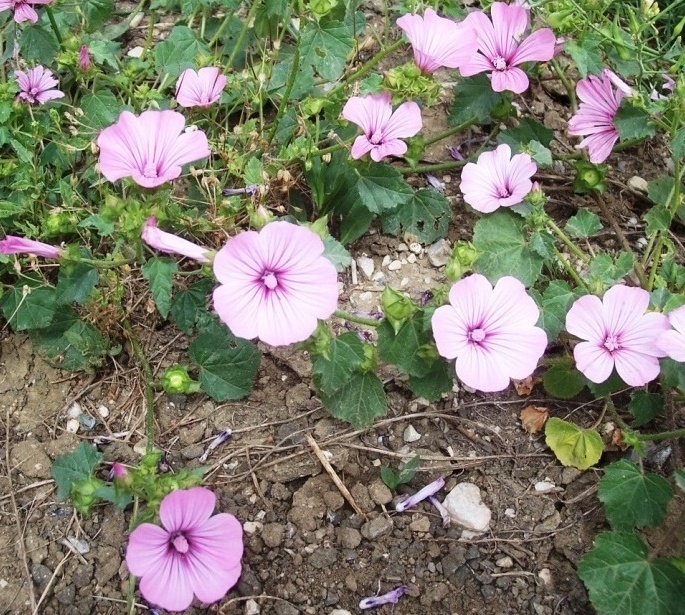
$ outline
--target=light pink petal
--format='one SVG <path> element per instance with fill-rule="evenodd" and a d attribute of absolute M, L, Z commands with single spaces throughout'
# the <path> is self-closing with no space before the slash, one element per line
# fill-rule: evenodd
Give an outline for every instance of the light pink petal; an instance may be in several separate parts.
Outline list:
<path fill-rule="evenodd" d="M 376 95 L 369 95 L 362 97 L 351 97 L 344 106 L 341 116 L 346 120 L 357 124 L 368 138 L 386 124 L 392 113 L 391 97 L 389 93 L 384 92 Z"/>
<path fill-rule="evenodd" d="M 30 5 L 26 4 L 21 4 L 16 6 L 14 10 L 14 21 L 17 23 L 22 23 L 28 21 L 33 24 L 37 23 L 38 19 L 38 14 Z"/>
<path fill-rule="evenodd" d="M 644 289 L 622 285 L 613 285 L 604 295 L 603 299 L 605 324 L 611 332 L 626 332 L 644 315 L 649 303 L 650 297 L 648 292 Z"/>
<path fill-rule="evenodd" d="M 576 367 L 586 378 L 595 383 L 601 383 L 607 380 L 613 371 L 614 365 L 614 359 L 611 354 L 606 349 L 595 342 L 579 342 L 574 349 L 574 356 L 576 363 Z"/>
<path fill-rule="evenodd" d="M 661 333 L 657 339 L 656 345 L 663 353 L 672 359 L 679 362 L 685 362 L 685 335 L 675 330 L 671 330 Z"/>
<path fill-rule="evenodd" d="M 24 253 L 31 254 L 48 258 L 59 258 L 63 251 L 61 248 L 42 242 L 28 239 L 11 235 L 6 235 L 4 239 L 0 241 L 0 254 L 20 254 Z"/>
<path fill-rule="evenodd" d="M 185 107 L 208 107 L 219 99 L 222 91 L 226 84 L 227 80 L 225 76 L 220 74 L 219 68 L 213 67 L 205 67 L 196 72 L 192 69 L 186 69 L 180 76 L 177 82 L 176 92 L 175 96 L 179 105 Z"/>
<path fill-rule="evenodd" d="M 498 331 L 494 334 L 487 337 L 486 344 L 488 349 L 496 359 L 500 369 L 510 378 L 523 379 L 531 375 L 536 368 L 540 359 L 544 353 L 548 342 L 546 334 L 541 328 L 533 326 L 506 329 Z"/>
<path fill-rule="evenodd" d="M 657 340 L 661 334 L 669 330 L 669 326 L 667 317 L 661 313 L 651 312 L 639 316 L 620 330 L 621 334 L 621 345 L 639 353 L 655 357 L 663 357 L 664 354 L 657 344 Z"/>
<path fill-rule="evenodd" d="M 684 305 L 668 313 L 667 317 L 671 326 L 679 332 L 685 336 L 685 305 Z"/>
<path fill-rule="evenodd" d="M 606 332 L 606 325 L 602 301 L 597 297 L 593 295 L 586 295 L 576 300 L 568 312 L 566 318 L 566 330 L 573 335 L 581 339 L 590 341 L 597 345 L 604 343 Z"/>
<path fill-rule="evenodd" d="M 444 305 L 436 309 L 431 319 L 432 330 L 433 334 L 439 354 L 448 359 L 454 359 L 466 350 L 467 345 L 466 328 L 462 319 L 460 319 L 454 309 L 451 305 Z"/>
<path fill-rule="evenodd" d="M 518 46 L 521 36 L 527 28 L 529 23 L 529 14 L 528 10 L 522 7 L 510 5 L 502 2 L 494 2 L 491 8 L 491 16 L 493 25 L 497 55 L 503 56 L 510 63 Z"/>
<path fill-rule="evenodd" d="M 211 261 L 206 256 L 208 249 L 173 234 L 162 231 L 157 226 L 155 218 L 151 217 L 146 222 L 141 237 L 146 244 L 155 249 L 166 253 L 179 254 L 193 259 L 199 262 L 207 263 Z"/>
<path fill-rule="evenodd" d="M 402 104 L 397 108 L 385 124 L 383 131 L 383 141 L 412 137 L 418 133 L 422 127 L 422 121 L 420 108 L 415 102 L 410 101 Z"/>
<path fill-rule="evenodd" d="M 65 94 L 58 90 L 49 90 L 47 91 L 40 92 L 36 95 L 36 99 L 39 103 L 44 104 L 48 101 L 61 98 L 65 96 Z"/>
<path fill-rule="evenodd" d="M 195 554 L 190 552 L 185 562 L 184 573 L 194 593 L 200 601 L 206 604 L 210 604 L 221 600 L 226 594 L 237 582 L 240 577 L 242 570 L 240 563 L 229 569 L 215 566 L 213 560 Z"/>
<path fill-rule="evenodd" d="M 590 161 L 594 164 L 600 164 L 608 158 L 613 148 L 619 137 L 618 131 L 612 130 L 589 136 L 580 142 L 576 147 L 580 149 L 587 147 L 589 154 Z"/>
<path fill-rule="evenodd" d="M 170 553 L 167 557 L 162 559 L 159 566 L 152 569 L 141 578 L 139 588 L 146 600 L 154 605 L 176 612 L 185 610 L 189 607 L 193 599 L 193 590 L 187 564 L 178 554 Z"/>
<path fill-rule="evenodd" d="M 614 353 L 614 359 L 617 372 L 626 384 L 633 386 L 642 386 L 655 379 L 659 375 L 660 367 L 658 359 L 655 357 L 625 348 Z"/>
<path fill-rule="evenodd" d="M 483 392 L 494 392 L 506 389 L 510 383 L 510 378 L 500 366 L 497 355 L 487 348 L 473 345 L 468 345 L 464 353 L 459 356 L 455 363 L 455 371 L 460 380 L 468 386 Z"/>
<path fill-rule="evenodd" d="M 554 50 L 556 42 L 556 38 L 552 30 L 548 28 L 545 28 L 534 32 L 524 40 L 521 43 L 510 60 L 510 65 L 518 65 L 524 62 L 533 61 L 549 61 L 554 55 Z"/>
<path fill-rule="evenodd" d="M 126 563 L 131 574 L 140 577 L 160 567 L 167 556 L 169 545 L 169 534 L 163 529 L 158 526 L 148 523 L 142 523 L 130 534 L 126 552 Z"/>
<path fill-rule="evenodd" d="M 523 70 L 512 66 L 503 71 L 492 71 L 491 78 L 492 88 L 494 92 L 510 91 L 519 94 L 527 90 L 529 86 L 529 78 Z"/>
<path fill-rule="evenodd" d="M 387 156 L 401 156 L 405 154 L 407 150 L 407 145 L 402 141 L 398 139 L 385 141 L 377 146 L 374 146 L 371 152 L 371 157 L 375 162 L 379 162 Z"/>
<path fill-rule="evenodd" d="M 525 287 L 522 282 L 511 276 L 503 276 L 496 284 L 489 298 L 483 324 L 488 331 L 524 329 L 534 327 L 539 318 L 540 312 L 536 303 L 526 292 Z"/>
<path fill-rule="evenodd" d="M 493 70 L 492 62 L 483 55 L 479 53 L 472 53 L 468 59 L 459 66 L 459 72 L 463 77 L 467 77 L 484 72 L 491 71 Z M 457 94 L 458 96 L 458 89 Z"/>
<path fill-rule="evenodd" d="M 201 525 L 207 521 L 213 513 L 216 502 L 216 496 L 211 490 L 201 487 L 194 487 L 190 489 L 171 491 L 161 502 L 159 514 L 163 526 L 169 532 L 192 529 Z"/>
<path fill-rule="evenodd" d="M 366 135 L 359 135 L 355 140 L 352 146 L 350 154 L 353 159 L 358 159 L 362 158 L 365 154 L 373 150 L 376 146 L 371 143 L 368 139 Z"/>

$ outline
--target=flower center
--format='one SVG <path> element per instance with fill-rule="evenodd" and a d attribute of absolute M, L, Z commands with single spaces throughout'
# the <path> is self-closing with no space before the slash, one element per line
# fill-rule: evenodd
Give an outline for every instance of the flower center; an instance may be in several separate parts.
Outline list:
<path fill-rule="evenodd" d="M 174 537 L 171 542 L 176 551 L 182 554 L 187 553 L 189 549 L 189 545 L 187 540 L 182 533 L 177 533 Z"/>
<path fill-rule="evenodd" d="M 512 193 L 511 192 L 507 186 L 501 186 L 497 188 L 497 191 L 499 198 L 505 199 L 510 197 Z"/>
<path fill-rule="evenodd" d="M 267 271 L 263 274 L 261 279 L 265 286 L 270 290 L 274 290 L 278 285 L 278 280 L 275 273 L 270 271 Z"/>
<path fill-rule="evenodd" d="M 375 130 L 368 138 L 370 142 L 374 145 L 377 145 L 383 142 L 383 134 L 382 130 Z"/>
<path fill-rule="evenodd" d="M 603 346 L 611 353 L 621 349 L 620 337 L 610 334 L 606 336 Z"/>
<path fill-rule="evenodd" d="M 486 337 L 486 333 L 483 329 L 479 328 L 475 328 L 468 332 L 467 335 L 468 340 L 476 344 L 480 344 Z"/>
<path fill-rule="evenodd" d="M 157 169 L 155 164 L 149 161 L 145 166 L 143 170 L 143 176 L 147 178 L 157 178 L 158 174 Z"/>
<path fill-rule="evenodd" d="M 493 66 L 495 70 L 499 71 L 503 71 L 507 69 L 507 61 L 501 56 L 496 56 L 492 61 Z"/>

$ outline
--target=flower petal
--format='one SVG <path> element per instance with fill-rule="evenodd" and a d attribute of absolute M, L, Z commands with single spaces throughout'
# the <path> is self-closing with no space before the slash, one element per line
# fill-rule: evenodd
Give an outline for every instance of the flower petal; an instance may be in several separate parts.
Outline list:
<path fill-rule="evenodd" d="M 201 487 L 196 487 L 189 489 L 172 491 L 162 500 L 159 513 L 162 524 L 167 531 L 171 533 L 183 530 L 190 530 L 201 525 L 207 521 L 213 513 L 216 503 L 216 496 L 211 490 Z"/>
<path fill-rule="evenodd" d="M 189 607 L 193 599 L 193 589 L 191 583 L 191 577 L 188 573 L 188 566 L 181 556 L 173 553 L 161 560 L 160 565 L 149 570 L 140 580 L 139 589 L 146 600 L 155 605 L 171 611 L 183 611 Z"/>
<path fill-rule="evenodd" d="M 169 535 L 163 528 L 149 523 L 143 523 L 134 529 L 129 538 L 125 557 L 127 566 L 131 574 L 140 577 L 159 567 L 168 555 L 169 545 Z"/>
<path fill-rule="evenodd" d="M 566 318 L 566 330 L 573 335 L 581 339 L 600 344 L 604 342 L 606 331 L 602 301 L 597 297 L 593 295 L 586 295 L 576 300 L 568 312 Z"/>
<path fill-rule="evenodd" d="M 575 347 L 573 352 L 576 363 L 576 367 L 586 378 L 595 383 L 601 383 L 607 380 L 610 376 L 614 367 L 614 360 L 610 352 L 595 342 L 580 342 Z"/>

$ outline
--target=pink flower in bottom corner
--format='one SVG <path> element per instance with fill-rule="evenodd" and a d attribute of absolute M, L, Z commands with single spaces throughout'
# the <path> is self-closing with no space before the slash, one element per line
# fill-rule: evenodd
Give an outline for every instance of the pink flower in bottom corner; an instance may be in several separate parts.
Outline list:
<path fill-rule="evenodd" d="M 468 163 L 462 171 L 460 187 L 465 201 L 476 210 L 483 213 L 490 213 L 501 207 L 507 207 L 519 204 L 531 190 L 533 185 L 531 178 L 537 170 L 537 165 L 528 154 L 517 154 L 512 157 L 509 145 L 501 144 L 493 151 L 481 153 L 476 163 Z"/>
<path fill-rule="evenodd" d="M 104 129 L 97 138 L 97 144 L 100 149 L 99 167 L 106 179 L 113 182 L 125 177 L 130 177 L 138 184 L 147 188 L 155 187 L 181 176 L 182 165 L 208 157 L 211 153 L 205 133 L 200 130 L 184 131 L 185 119 L 182 114 L 171 110 L 158 111 L 148 110 L 137 116 L 128 111 L 123 111 L 115 124 Z"/>
<path fill-rule="evenodd" d="M 20 70 L 15 71 L 15 76 L 21 90 L 17 96 L 17 100 L 22 100 L 32 104 L 43 104 L 51 100 L 64 97 L 64 93 L 56 88 L 58 82 L 54 77 L 52 72 L 39 65 L 25 72 Z"/>
<path fill-rule="evenodd" d="M 182 255 L 203 263 L 211 262 L 207 255 L 210 251 L 209 249 L 177 236 L 177 235 L 160 230 L 157 226 L 156 217 L 152 216 L 147 219 L 141 235 L 142 240 L 151 247 L 162 252 Z"/>
<path fill-rule="evenodd" d="M 666 354 L 656 346 L 658 337 L 669 328 L 668 319 L 661 313 L 645 313 L 649 304 L 650 296 L 648 292 L 640 288 L 617 285 L 606 291 L 602 300 L 593 295 L 586 295 L 576 300 L 566 316 L 566 331 L 583 340 L 574 347 L 574 355 L 577 369 L 593 383 L 602 383 L 609 378 L 614 368 L 625 383 L 631 386 L 641 386 L 658 377 L 660 368 L 658 358 Z"/>
<path fill-rule="evenodd" d="M 205 67 L 196 71 L 192 69 L 186 69 L 180 76 L 177 82 L 175 97 L 179 105 L 183 107 L 201 107 L 206 108 L 218 101 L 227 82 L 227 77 L 221 74 L 219 68 L 213 67 Z"/>
<path fill-rule="evenodd" d="M 609 156 L 616 142 L 620 137 L 614 123 L 614 119 L 624 96 L 632 93 L 630 87 L 619 79 L 612 71 L 605 69 L 600 78 L 594 75 L 590 75 L 586 78 L 579 81 L 576 87 L 576 92 L 581 102 L 576 112 L 568 122 L 568 134 L 576 136 L 588 135 L 575 147 L 580 148 L 587 148 L 591 162 L 597 164 L 604 162 Z"/>
<path fill-rule="evenodd" d="M 56 259 L 62 255 L 62 248 L 41 242 L 11 235 L 6 235 L 4 239 L 0 241 L 0 254 L 28 254 Z"/>
<path fill-rule="evenodd" d="M 38 22 L 38 15 L 31 5 L 43 5 L 50 4 L 53 0 L 0 0 L 0 12 L 7 10 L 13 10 L 13 18 L 16 23 L 20 23 L 28 21 L 34 24 Z"/>
<path fill-rule="evenodd" d="M 662 332 L 657 339 L 656 345 L 665 355 L 678 362 L 685 362 L 685 306 L 681 306 L 667 314 L 667 317 L 672 329 Z"/>
<path fill-rule="evenodd" d="M 155 605 L 171 611 L 183 611 L 191 604 L 194 595 L 202 603 L 214 603 L 221 599 L 238 580 L 241 573 L 241 561 L 243 553 L 243 534 L 240 522 L 231 514 L 221 513 L 212 516 L 216 503 L 216 497 L 210 489 L 200 487 L 173 491 L 162 500 L 159 513 L 162 527 L 148 523 L 141 524 L 130 535 L 126 553 L 126 563 L 132 575 L 140 577 L 139 589 L 146 600 Z"/>
<path fill-rule="evenodd" d="M 412 46 L 416 65 L 425 73 L 432 73 L 443 67 L 456 69 L 467 60 L 473 50 L 476 40 L 476 33 L 471 29 L 450 19 L 440 17 L 432 8 L 427 8 L 424 16 L 407 14 L 399 18 L 396 23 L 404 32 Z"/>
<path fill-rule="evenodd" d="M 284 221 L 275 221 L 264 226 L 260 232 L 248 231 L 231 238 L 216 255 L 213 264 L 215 276 L 221 284 L 213 293 L 214 307 L 220 318 L 236 336 L 247 339 L 257 338 L 273 346 L 287 345 L 307 339 L 317 327 L 318 320 L 330 317 L 337 307 L 338 295 L 337 273 L 333 264 L 323 256 L 324 244 L 320 237 L 309 229 Z"/>
<path fill-rule="evenodd" d="M 449 291 L 450 304 L 437 308 L 432 317 L 432 327 L 439 354 L 448 359 L 456 359 L 455 368 L 456 374 L 463 383 L 475 389 L 485 392 L 501 391 L 508 386 L 511 378 L 522 379 L 532 374 L 547 346 L 547 337 L 544 331 L 535 325 L 539 317 L 539 310 L 533 299 L 526 293 L 524 285 L 512 276 L 504 276 L 493 287 L 483 275 L 473 274 L 456 282 Z"/>
<path fill-rule="evenodd" d="M 379 162 L 386 156 L 402 156 L 407 150 L 407 145 L 401 140 L 416 135 L 422 128 L 421 112 L 419 107 L 414 101 L 404 102 L 393 112 L 390 93 L 384 92 L 380 94 L 361 97 L 354 96 L 349 99 L 342 110 L 342 117 L 346 120 L 352 122 L 360 127 L 364 133 L 356 138 L 351 149 L 351 158 L 358 159 L 370 152 L 370 156 L 375 162 Z"/>

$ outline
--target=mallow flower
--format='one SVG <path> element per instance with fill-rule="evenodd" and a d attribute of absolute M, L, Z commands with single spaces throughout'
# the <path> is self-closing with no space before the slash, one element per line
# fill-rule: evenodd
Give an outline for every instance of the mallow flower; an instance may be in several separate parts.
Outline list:
<path fill-rule="evenodd" d="M 370 152 L 370 156 L 375 162 L 379 162 L 388 155 L 401 156 L 407 151 L 407 145 L 401 140 L 416 135 L 422 128 L 421 112 L 419 106 L 413 101 L 403 102 L 393 113 L 390 93 L 382 93 L 360 97 L 354 96 L 349 99 L 342 110 L 342 117 L 347 120 L 359 126 L 364 133 L 357 137 L 352 146 L 351 153 L 352 158 L 358 159 Z"/>
<path fill-rule="evenodd" d="M 664 315 L 656 312 L 646 313 L 650 298 L 649 293 L 641 288 L 616 285 L 606 291 L 601 301 L 596 295 L 586 295 L 576 300 L 566 315 L 566 331 L 583 340 L 574 347 L 574 355 L 577 369 L 592 382 L 601 383 L 609 378 L 614 368 L 625 383 L 631 386 L 642 386 L 658 376 L 660 368 L 658 358 L 665 356 L 666 352 L 658 347 L 657 341 L 661 335 L 669 329 L 668 318 Z"/>
<path fill-rule="evenodd" d="M 28 254 L 55 259 L 59 258 L 63 252 L 62 248 L 38 241 L 11 235 L 6 235 L 4 239 L 0 241 L 0 254 L 10 255 L 11 254 Z"/>
<path fill-rule="evenodd" d="M 182 72 L 177 82 L 175 97 L 179 105 L 183 107 L 201 107 L 206 108 L 218 101 L 227 82 L 226 76 L 220 74 L 220 69 L 215 67 L 204 67 L 196 71 L 189 68 Z"/>
<path fill-rule="evenodd" d="M 185 120 L 183 114 L 170 110 L 159 111 L 149 110 L 137 116 L 128 111 L 123 111 L 115 124 L 104 129 L 97 138 L 97 144 L 100 149 L 99 167 L 106 179 L 113 182 L 125 177 L 130 177 L 141 186 L 148 188 L 155 187 L 180 176 L 182 165 L 208 157 L 210 152 L 206 135 L 202 130 L 188 130 L 184 132 Z"/>
<path fill-rule="evenodd" d="M 550 28 L 539 29 L 526 37 L 523 36 L 529 25 L 529 10 L 523 7 L 496 2 L 491 5 L 491 20 L 481 11 L 474 11 L 467 16 L 463 24 L 473 29 L 477 36 L 477 52 L 472 53 L 467 61 L 458 68 L 464 77 L 486 72 L 490 73 L 492 89 L 497 92 L 508 90 L 518 94 L 524 92 L 529 86 L 528 76 L 518 65 L 531 61 L 548 61 L 554 56 L 556 41 L 556 37 Z"/>
<path fill-rule="evenodd" d="M 432 318 L 432 329 L 439 354 L 448 359 L 456 359 L 455 365 L 456 375 L 467 386 L 485 392 L 501 391 L 508 386 L 511 378 L 523 379 L 532 374 L 545 350 L 547 343 L 546 333 L 536 325 L 539 317 L 539 310 L 534 300 L 526 293 L 524 285 L 513 276 L 504 276 L 493 287 L 483 275 L 473 274 L 454 283 L 449 293 L 449 304 L 436 309 Z"/>
<path fill-rule="evenodd" d="M 407 497 L 397 503 L 395 509 L 399 512 L 403 512 L 415 506 L 422 501 L 432 496 L 444 487 L 445 483 L 444 477 L 439 477 L 421 489 L 413 495 Z"/>
<path fill-rule="evenodd" d="M 304 227 L 284 221 L 275 221 L 267 224 L 259 232 L 247 231 L 232 237 L 216 255 L 213 263 L 214 273 L 220 284 L 213 292 L 214 309 L 235 336 L 247 339 L 256 338 L 275 347 L 306 340 L 317 328 L 318 320 L 330 317 L 336 309 L 339 294 L 336 267 L 323 255 L 324 243 L 316 233 Z"/>
<path fill-rule="evenodd" d="M 140 577 L 139 589 L 146 600 L 155 605 L 170 611 L 182 611 L 190 607 L 194 594 L 202 603 L 213 603 L 221 599 L 238 580 L 241 573 L 241 562 L 243 551 L 243 538 L 241 523 L 232 514 L 220 513 L 212 516 L 216 503 L 216 497 L 211 490 L 201 487 L 196 487 L 186 490 L 176 490 L 165 496 L 160 505 L 159 515 L 162 527 L 149 523 L 140 524 L 130 535 L 126 553 L 126 563 L 132 575 Z"/>
<path fill-rule="evenodd" d="M 33 68 L 26 71 L 19 70 L 15 71 L 15 77 L 21 90 L 17 96 L 17 100 L 22 100 L 32 104 L 44 104 L 51 100 L 61 98 L 65 96 L 63 92 L 57 89 L 58 83 L 52 72 L 41 65 L 38 65 Z"/>
<path fill-rule="evenodd" d="M 537 165 L 528 154 L 517 154 L 512 157 L 510 146 L 506 144 L 501 144 L 493 151 L 485 152 L 480 155 L 476 163 L 468 163 L 462 171 L 460 187 L 464 197 L 465 202 L 481 213 L 490 213 L 501 207 L 509 207 L 521 203 L 531 190 L 533 185 L 531 178 L 537 170 Z"/>
<path fill-rule="evenodd" d="M 210 259 L 207 256 L 209 249 L 177 236 L 177 235 L 163 231 L 158 228 L 156 218 L 153 216 L 147 218 L 141 236 L 142 240 L 151 247 L 162 252 L 183 255 L 202 263 L 209 263 Z"/>
<path fill-rule="evenodd" d="M 53 0 L 0 0 L 0 12 L 7 10 L 13 10 L 13 18 L 16 23 L 20 23 L 28 21 L 34 24 L 38 21 L 38 13 L 33 9 L 32 5 L 43 5 L 50 4 Z"/>
<path fill-rule="evenodd" d="M 604 68 L 601 78 L 593 75 L 579 81 L 576 87 L 576 92 L 581 102 L 576 112 L 568 122 L 568 134 L 576 136 L 587 135 L 576 148 L 587 148 L 591 163 L 598 164 L 604 162 L 609 156 L 616 142 L 619 138 L 619 134 L 614 122 L 615 117 L 624 96 L 631 94 L 632 89 L 610 70 Z"/>
<path fill-rule="evenodd" d="M 656 345 L 665 355 L 678 362 L 685 362 L 685 306 L 682 306 L 670 312 L 667 316 L 671 329 L 661 333 L 657 339 Z"/>
<path fill-rule="evenodd" d="M 423 16 L 407 14 L 399 18 L 396 23 L 404 32 L 412 46 L 416 65 L 420 68 L 422 72 L 430 74 L 443 67 L 455 69 L 460 67 L 467 59 L 473 50 L 476 40 L 476 33 L 470 28 L 461 23 L 440 16 L 431 8 L 427 8 Z"/>

